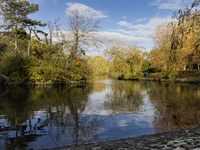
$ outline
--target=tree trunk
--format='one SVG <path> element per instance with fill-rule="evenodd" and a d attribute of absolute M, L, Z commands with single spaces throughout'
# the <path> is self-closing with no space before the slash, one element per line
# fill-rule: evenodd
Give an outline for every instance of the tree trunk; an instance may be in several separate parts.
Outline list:
<path fill-rule="evenodd" d="M 52 47 L 52 33 L 51 22 L 48 22 L 49 31 L 50 35 L 50 38 L 49 43 L 50 47 Z"/>
<path fill-rule="evenodd" d="M 72 56 L 73 54 L 73 59 L 76 59 L 78 50 L 78 36 L 76 36 L 75 41 L 74 47 L 73 49 L 73 53 Z"/>
<path fill-rule="evenodd" d="M 79 38 L 79 17 L 80 16 L 76 15 L 76 23 L 75 27 L 76 25 L 75 30 L 75 41 L 72 54 L 74 61 L 76 59 L 78 50 Z"/>
<path fill-rule="evenodd" d="M 50 47 L 52 47 L 52 31 L 50 31 Z"/>
<path fill-rule="evenodd" d="M 4 90 L 1 94 L 0 92 L 0 98 L 2 98 L 7 94 L 8 94 L 10 89 L 6 87 L 5 92 Z"/>
<path fill-rule="evenodd" d="M 31 31 L 30 27 L 28 27 L 29 29 L 29 36 L 28 49 L 28 56 L 30 56 L 30 52 L 31 40 Z"/>
<path fill-rule="evenodd" d="M 18 56 L 18 51 L 17 38 L 17 25 L 15 25 L 15 55 Z"/>
<path fill-rule="evenodd" d="M 10 82 L 10 79 L 6 76 L 0 73 L 0 77 L 5 80 L 5 81 Z"/>
<path fill-rule="evenodd" d="M 190 62 L 189 69 L 191 72 L 192 67 L 191 63 Z"/>
<path fill-rule="evenodd" d="M 48 41 L 47 34 L 45 34 L 46 45 L 48 45 Z"/>
<path fill-rule="evenodd" d="M 184 65 L 184 72 L 186 69 L 186 65 Z"/>

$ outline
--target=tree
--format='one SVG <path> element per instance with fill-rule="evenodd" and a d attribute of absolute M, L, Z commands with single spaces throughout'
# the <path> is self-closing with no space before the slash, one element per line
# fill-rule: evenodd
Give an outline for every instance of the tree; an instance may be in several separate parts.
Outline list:
<path fill-rule="evenodd" d="M 180 27 L 178 31 L 178 32 L 181 36 L 179 37 L 180 41 L 180 42 L 176 44 L 178 44 L 181 46 L 182 46 L 184 42 L 183 42 L 182 38 L 183 40 L 188 34 L 192 35 L 195 43 L 194 44 L 194 48 L 195 50 L 193 54 L 198 55 L 198 56 L 200 60 L 199 54 L 200 56 L 200 29 L 199 31 L 200 25 L 200 9 L 199 11 L 200 0 L 193 0 L 192 2 L 188 3 L 188 4 L 185 8 L 181 9 L 176 12 L 174 12 L 173 18 L 177 19 L 178 21 L 178 26 Z M 172 42 L 172 46 L 173 46 L 175 42 Z M 173 35 L 172 33 L 172 37 L 173 39 Z"/>
<path fill-rule="evenodd" d="M 152 66 L 152 67 L 157 69 L 166 70 L 167 64 L 168 55 L 169 55 L 170 43 L 171 30 L 168 26 L 167 23 L 164 23 L 160 25 L 156 28 L 154 35 L 153 33 L 153 37 L 154 45 L 155 45 L 153 50 L 151 50 L 149 56 L 148 56 L 150 59 L 150 63 Z"/>
<path fill-rule="evenodd" d="M 71 51 L 70 47 L 71 48 L 70 44 L 73 42 L 71 41 L 67 39 L 66 40 L 66 36 L 60 29 L 58 23 L 59 23 L 59 19 L 55 19 L 54 23 L 55 27 L 55 32 L 57 40 L 58 41 L 57 44 L 60 45 L 60 51 L 59 49 L 60 52 L 64 50 L 65 49 L 70 49 Z M 51 31 L 50 34 L 51 36 Z"/>
<path fill-rule="evenodd" d="M 187 18 L 191 16 L 193 15 L 193 16 L 194 19 L 195 17 L 197 20 L 195 21 L 200 22 L 200 21 L 196 18 L 198 18 L 200 17 L 198 15 L 194 15 L 193 14 L 198 14 L 199 12 L 198 8 L 200 4 L 200 0 L 193 0 L 193 2 L 188 3 L 188 4 L 185 8 L 181 9 L 178 9 L 180 10 L 174 12 L 173 18 L 177 19 L 179 23 L 180 24 L 184 23 L 186 19 L 189 19 Z"/>
<path fill-rule="evenodd" d="M 91 44 L 96 46 L 99 41 L 97 40 L 95 36 L 95 32 L 99 26 L 98 27 L 99 22 L 100 21 L 96 20 L 95 16 L 89 12 L 87 12 L 87 15 L 83 14 L 78 10 L 72 10 L 74 11 L 69 11 L 66 15 L 66 16 L 68 20 L 69 30 L 72 36 L 72 44 L 70 52 L 71 57 L 74 61 L 80 54 L 85 54 L 84 45 L 88 46 L 91 45 Z"/>
<path fill-rule="evenodd" d="M 123 76 L 124 77 L 130 78 L 134 76 L 141 71 L 142 66 L 144 59 L 144 54 L 141 48 L 138 47 L 134 45 L 128 45 L 124 43 L 115 41 L 110 41 L 108 45 L 108 47 L 105 51 L 105 54 L 110 57 L 109 58 L 111 62 L 110 65 L 110 74 L 117 77 Z"/>
<path fill-rule="evenodd" d="M 14 35 L 15 37 L 15 49 L 16 57 L 18 54 L 18 50 L 17 39 L 18 41 L 17 34 L 18 34 L 17 30 L 21 27 L 28 27 L 30 31 L 30 26 L 34 26 L 36 25 L 43 26 L 46 24 L 43 24 L 39 21 L 29 19 L 28 16 L 29 15 L 39 10 L 39 6 L 36 4 L 30 4 L 30 2 L 25 0 L 21 1 L 11 0 L 7 1 L 2 1 L 5 3 L 1 5 L 1 14 L 3 18 L 3 20 L 5 24 L 0 27 L 2 27 L 6 30 L 14 29 L 15 31 Z M 30 43 L 30 39 L 29 37 L 29 41 Z M 30 45 L 28 48 L 30 49 Z M 31 37 L 31 34 L 30 35 Z"/>
<path fill-rule="evenodd" d="M 183 33 L 184 37 L 179 31 L 187 27 L 187 24 L 178 25 L 178 24 L 173 23 L 173 25 L 170 25 L 166 23 L 163 23 L 157 27 L 155 32 L 153 36 L 155 46 L 153 50 L 152 49 L 149 55 L 150 61 L 150 62 L 153 68 L 155 68 L 158 70 L 166 71 L 165 72 L 166 77 L 172 77 L 175 75 L 175 71 L 184 70 L 189 63 L 189 59 L 192 54 L 193 56 L 194 50 L 194 37 L 193 33 L 187 34 L 188 31 L 186 29 Z"/>
<path fill-rule="evenodd" d="M 93 69 L 93 74 L 96 75 L 106 75 L 108 72 L 108 67 L 107 62 L 104 58 L 99 56 L 96 56 L 92 58 L 92 64 L 91 65 Z"/>
<path fill-rule="evenodd" d="M 148 60 L 146 59 L 144 59 L 141 71 L 144 73 L 147 72 L 152 72 L 152 69 Z"/>
<path fill-rule="evenodd" d="M 48 34 L 40 30 L 36 30 L 36 26 L 38 26 L 42 27 L 46 26 L 46 23 L 41 23 L 41 21 L 32 20 L 27 18 L 28 19 L 24 20 L 25 27 L 26 26 L 27 26 L 29 30 L 29 36 L 28 51 L 28 57 L 30 55 L 30 51 L 31 41 L 31 34 L 33 30 L 36 36 L 36 38 L 37 36 L 38 38 L 37 33 L 41 33 L 45 35 L 47 41 L 47 36 Z"/>

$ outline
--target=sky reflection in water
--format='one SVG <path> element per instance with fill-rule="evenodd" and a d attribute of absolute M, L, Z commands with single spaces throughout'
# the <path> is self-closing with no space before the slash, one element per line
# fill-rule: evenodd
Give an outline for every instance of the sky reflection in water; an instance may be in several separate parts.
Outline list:
<path fill-rule="evenodd" d="M 180 84 L 173 84 L 153 82 L 123 81 L 109 79 L 100 77 L 94 79 L 94 83 L 83 88 L 57 87 L 45 87 L 5 89 L 1 88 L 0 99 L 0 149 L 28 148 L 32 148 L 36 149 L 57 147 L 74 143 L 82 143 L 129 137 L 153 133 L 175 130 L 199 124 L 200 104 L 200 88 L 194 85 Z"/>

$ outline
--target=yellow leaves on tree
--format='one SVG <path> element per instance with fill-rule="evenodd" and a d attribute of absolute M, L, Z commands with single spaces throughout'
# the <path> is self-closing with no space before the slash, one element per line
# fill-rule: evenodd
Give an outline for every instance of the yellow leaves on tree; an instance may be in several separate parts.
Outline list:
<path fill-rule="evenodd" d="M 106 55 L 109 57 L 110 61 L 109 70 L 110 68 L 110 74 L 115 77 L 123 77 L 130 78 L 136 76 L 136 74 L 140 72 L 141 70 L 144 59 L 144 54 L 142 50 L 138 47 L 134 45 L 130 45 L 120 42 L 114 41 L 110 41 L 108 47 L 105 51 Z"/>

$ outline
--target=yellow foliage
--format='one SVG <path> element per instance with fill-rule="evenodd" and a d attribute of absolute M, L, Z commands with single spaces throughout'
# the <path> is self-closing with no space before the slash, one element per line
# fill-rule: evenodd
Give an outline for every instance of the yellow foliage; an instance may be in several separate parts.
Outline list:
<path fill-rule="evenodd" d="M 134 76 L 136 76 L 137 73 L 141 72 L 142 64 L 143 66 L 144 57 L 145 53 L 138 47 L 134 45 L 129 45 L 121 42 L 111 41 L 110 42 L 107 49 L 105 51 L 106 55 L 109 56 L 110 60 L 109 71 L 110 69 L 110 75 L 115 77 L 119 77 L 124 76 L 122 77 L 130 78 Z"/>

